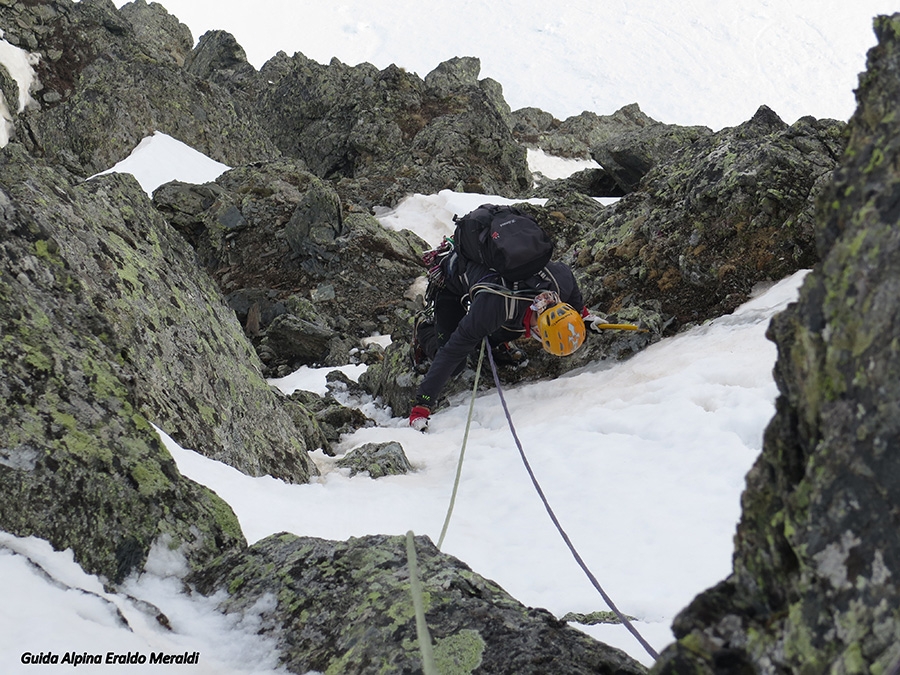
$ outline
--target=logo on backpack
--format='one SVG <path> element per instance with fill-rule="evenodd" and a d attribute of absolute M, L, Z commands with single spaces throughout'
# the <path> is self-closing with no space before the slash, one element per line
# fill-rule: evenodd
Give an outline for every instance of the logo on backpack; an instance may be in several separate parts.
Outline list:
<path fill-rule="evenodd" d="M 553 251 L 553 241 L 532 217 L 513 207 L 485 204 L 461 218 L 455 218 L 456 228 L 453 240 L 461 259 L 481 264 L 493 270 L 509 281 L 522 281 L 537 273 L 550 261 Z"/>

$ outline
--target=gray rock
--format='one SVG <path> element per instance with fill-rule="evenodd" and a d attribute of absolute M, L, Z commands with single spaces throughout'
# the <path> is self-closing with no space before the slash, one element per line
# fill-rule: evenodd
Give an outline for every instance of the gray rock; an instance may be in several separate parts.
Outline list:
<path fill-rule="evenodd" d="M 359 473 L 368 473 L 369 477 L 375 479 L 389 475 L 402 475 L 414 470 L 405 454 L 401 444 L 394 441 L 382 443 L 368 443 L 352 449 L 336 462 L 336 466 L 349 469 L 351 477 Z"/>
<path fill-rule="evenodd" d="M 228 597 L 219 605 L 223 611 L 240 616 L 266 597 L 276 600 L 259 616 L 260 630 L 276 640 L 281 656 L 281 665 L 291 672 L 350 672 L 362 675 L 387 672 L 421 672 L 422 662 L 417 639 L 405 537 L 369 536 L 339 543 L 281 533 L 260 541 L 244 553 L 226 555 L 190 580 L 201 593 L 209 594 L 228 589 Z M 458 560 L 440 553 L 427 537 L 416 537 L 414 546 L 424 595 L 425 617 L 433 643 L 438 672 L 469 673 L 509 673 L 518 675 L 604 673 L 623 675 L 639 675 L 647 671 L 623 652 L 598 642 L 543 610 L 523 606 L 492 582 L 480 576 Z"/>
<path fill-rule="evenodd" d="M 479 59 L 472 57 L 454 58 L 442 63 L 425 77 L 424 82 L 426 87 L 439 97 L 446 97 L 461 89 L 473 86 L 478 86 L 478 77 L 481 67 Z"/>
<path fill-rule="evenodd" d="M 187 29 L 155 2 L 148 5 L 141 0 L 117 10 L 111 3 L 58 0 L 46 3 L 14 3 L 13 7 L 0 7 L 0 21 L 4 27 L 15 26 L 16 39 L 27 42 L 31 51 L 62 54 L 57 60 L 41 59 L 36 73 L 46 89 L 60 95 L 18 118 L 16 135 L 32 153 L 58 163 L 82 178 L 107 169 L 126 157 L 142 139 L 158 131 L 174 137 L 218 161 L 232 165 L 276 157 L 279 153 L 260 124 L 254 108 L 217 83 L 194 76 L 181 66 L 192 41 Z"/>
<path fill-rule="evenodd" d="M 653 123 L 636 130 L 614 135 L 592 147 L 591 156 L 614 180 L 623 193 L 627 194 L 634 191 L 648 172 L 654 167 L 664 163 L 672 156 L 688 147 L 699 139 L 712 133 L 709 128 L 696 126 L 690 127 Z"/>
<path fill-rule="evenodd" d="M 269 376 L 282 376 L 285 370 L 314 363 L 347 364 L 350 350 L 375 329 L 387 335 L 405 323 L 412 313 L 403 300 L 411 284 L 423 271 L 419 256 L 427 244 L 410 232 L 391 232 L 371 217 L 355 211 L 344 215 L 337 195 L 329 184 L 307 171 L 304 164 L 289 159 L 235 168 L 206 186 L 191 186 L 175 182 L 160 187 L 154 194 L 154 204 L 196 248 L 198 258 L 230 298 L 254 288 L 278 289 L 271 301 L 304 298 L 286 304 L 286 311 L 295 318 L 279 317 L 277 327 L 263 320 L 257 345 Z M 320 327 L 300 343 L 294 343 L 304 331 L 297 328 L 304 322 Z M 229 213 L 239 214 L 241 227 L 226 228 L 222 217 Z M 246 324 L 246 314 L 242 312 L 239 319 Z"/>
<path fill-rule="evenodd" d="M 302 408 L 309 411 L 313 414 L 316 424 L 324 439 L 322 449 L 326 455 L 335 456 L 330 444 L 339 442 L 343 434 L 347 434 L 361 428 L 372 426 L 376 423 L 356 408 L 345 406 L 338 402 L 333 395 L 320 396 L 311 392 L 299 390 L 292 393 L 290 398 L 302 404 Z M 332 371 L 342 375 L 339 371 Z"/>
<path fill-rule="evenodd" d="M 781 279 L 800 269 L 811 267 L 817 260 L 813 219 L 814 203 L 834 169 L 843 146 L 843 122 L 803 118 L 790 127 L 764 107 L 749 121 L 737 127 L 701 136 L 664 158 L 642 179 L 639 189 L 597 214 L 585 229 L 585 236 L 564 254 L 583 281 L 587 304 L 612 313 L 624 306 L 657 299 L 664 314 L 676 316 L 671 329 L 731 312 L 746 300 L 756 283 Z"/>
<path fill-rule="evenodd" d="M 191 73 L 203 79 L 211 79 L 220 71 L 232 71 L 237 68 L 243 68 L 249 65 L 245 51 L 232 35 L 225 31 L 218 30 L 205 33 L 199 40 L 197 46 L 187 58 L 184 67 Z"/>
<path fill-rule="evenodd" d="M 437 67 L 425 80 L 394 65 L 379 71 L 369 63 L 351 67 L 334 60 L 328 65 L 319 64 L 298 53 L 289 58 L 280 54 L 260 72 L 268 84 L 262 91 L 261 112 L 277 146 L 284 155 L 299 158 L 318 176 L 335 181 L 343 200 L 367 207 L 380 204 L 391 206 L 411 192 L 431 193 L 446 188 L 506 195 L 522 194 L 531 187 L 524 151 L 512 138 L 508 108 L 498 82 L 476 79 L 481 64 L 474 58 L 453 59 Z"/>
<path fill-rule="evenodd" d="M 58 550 L 71 549 L 82 568 L 115 584 L 142 567 L 154 543 L 178 550 L 194 569 L 227 550 L 246 546 L 239 524 L 230 507 L 209 490 L 183 477 L 150 422 L 177 432 L 186 441 L 216 430 L 202 418 L 229 412 L 229 403 L 191 395 L 188 378 L 168 377 L 147 361 L 174 357 L 181 367 L 192 362 L 192 348 L 213 347 L 212 331 L 193 333 L 216 316 L 215 307 L 173 308 L 169 297 L 199 303 L 211 286 L 183 273 L 154 269 L 153 251 L 170 258 L 154 261 L 178 269 L 181 247 L 172 246 L 134 182 L 112 178 L 89 186 L 72 186 L 51 170 L 36 164 L 14 143 L 0 154 L 0 437 L 0 531 L 46 539 Z M 225 360 L 234 357 L 227 340 L 222 341 Z M 176 425 L 168 413 L 185 416 L 185 425 Z M 262 463 L 247 447 L 247 462 Z M 214 373 L 220 364 L 212 362 L 203 372 Z M 216 372 L 226 384 L 229 369 Z M 162 279 L 182 285 L 166 287 Z M 143 200 L 145 216 L 137 215 Z"/>
<path fill-rule="evenodd" d="M 120 346 L 113 358 L 133 370 L 129 404 L 185 446 L 253 475 L 269 474 L 295 482 L 306 482 L 315 469 L 307 455 L 303 439 L 292 426 L 284 405 L 262 377 L 260 364 L 235 317 L 207 275 L 196 266 L 191 248 L 161 217 L 131 175 L 109 174 L 75 186 L 50 168 L 40 165 L 14 144 L 8 147 L 0 171 L 0 180 L 18 216 L 8 221 L 9 229 L 32 223 L 43 230 L 42 246 L 53 247 L 53 256 L 83 291 L 83 299 L 108 321 L 101 329 L 91 325 L 83 328 Z M 70 365 L 76 372 L 88 366 L 77 360 Z"/>
<path fill-rule="evenodd" d="M 543 180 L 537 184 L 532 194 L 536 197 L 553 198 L 563 198 L 574 192 L 592 197 L 622 197 L 625 193 L 608 172 L 601 168 L 594 168 L 581 170 L 563 179 Z"/>
<path fill-rule="evenodd" d="M 131 25 L 136 40 L 147 53 L 162 61 L 169 61 L 178 66 L 184 65 L 194 46 L 194 40 L 189 28 L 175 17 L 167 12 L 162 4 L 155 2 L 147 3 L 146 0 L 133 0 L 120 8 L 120 13 Z"/>
<path fill-rule="evenodd" d="M 327 328 L 304 320 L 289 313 L 284 313 L 274 318 L 265 330 L 265 334 L 261 341 L 261 345 L 268 348 L 292 365 L 294 370 L 301 365 L 310 365 L 320 363 L 327 353 L 329 344 L 335 333 Z"/>
<path fill-rule="evenodd" d="M 561 121 L 557 120 L 550 114 L 535 108 L 525 108 L 515 111 L 511 115 L 514 136 L 519 142 L 528 147 L 541 149 L 551 155 L 570 158 L 591 159 L 591 149 L 601 144 L 658 123 L 643 113 L 637 103 L 632 103 L 609 115 L 601 115 L 588 111 Z"/>
<path fill-rule="evenodd" d="M 677 618 L 672 629 L 679 641 L 664 652 L 654 673 L 723 672 L 892 672 L 900 658 L 900 619 L 895 609 L 900 603 L 900 541 L 895 535 L 900 471 L 898 411 L 900 396 L 900 357 L 897 349 L 900 309 L 897 270 L 900 259 L 897 230 L 900 177 L 897 141 L 900 121 L 883 111 L 892 109 L 900 93 L 900 14 L 875 19 L 878 46 L 872 49 L 857 94 L 859 105 L 849 124 L 849 146 L 818 204 L 816 219 L 822 261 L 806 279 L 797 302 L 773 320 L 769 334 L 779 348 L 775 376 L 779 391 L 775 416 L 766 430 L 762 454 L 748 475 L 735 542 L 734 569 L 728 579 L 697 597 Z"/>

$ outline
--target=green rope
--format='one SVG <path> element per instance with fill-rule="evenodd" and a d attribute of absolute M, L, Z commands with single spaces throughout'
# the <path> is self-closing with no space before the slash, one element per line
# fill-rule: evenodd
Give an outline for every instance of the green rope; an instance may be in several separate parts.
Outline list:
<path fill-rule="evenodd" d="M 416 629 L 418 641 L 422 658 L 424 675 L 439 675 L 435 664 L 431 639 L 425 618 L 422 587 L 418 576 L 417 559 L 413 533 L 410 529 L 407 533 L 407 552 L 411 591 L 416 618 Z"/>
<path fill-rule="evenodd" d="M 463 439 L 459 457 L 456 475 L 449 506 L 438 542 L 436 547 L 440 550 L 446 534 L 454 507 L 460 481 L 463 462 L 468 437 L 473 414 L 479 380 L 487 339 L 486 337 L 482 342 L 475 377 L 471 400 Z"/>

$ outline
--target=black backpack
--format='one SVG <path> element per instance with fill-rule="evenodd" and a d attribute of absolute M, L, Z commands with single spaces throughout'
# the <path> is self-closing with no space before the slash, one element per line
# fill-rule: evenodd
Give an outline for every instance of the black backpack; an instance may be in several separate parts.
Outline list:
<path fill-rule="evenodd" d="M 456 225 L 453 241 L 463 266 L 467 260 L 489 267 L 509 281 L 521 281 L 539 272 L 551 259 L 554 247 L 552 240 L 531 216 L 513 207 L 484 204 L 461 218 L 453 217 Z"/>

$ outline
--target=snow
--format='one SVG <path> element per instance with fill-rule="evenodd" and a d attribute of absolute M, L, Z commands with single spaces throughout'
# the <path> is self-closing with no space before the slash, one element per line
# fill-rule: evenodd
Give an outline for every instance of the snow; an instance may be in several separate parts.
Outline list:
<path fill-rule="evenodd" d="M 173 180 L 176 175 L 178 180 L 188 183 L 199 184 L 213 181 L 220 175 L 231 167 L 216 161 L 197 151 L 171 136 L 157 131 L 151 136 L 145 138 L 135 147 L 127 158 L 97 175 L 115 172 L 132 174 L 151 196 L 156 187 Z M 173 162 L 173 158 L 177 158 L 177 162 Z"/>
<path fill-rule="evenodd" d="M 34 103 L 30 91 L 36 79 L 34 68 L 38 61 L 38 56 L 13 45 L 4 38 L 4 32 L 0 28 L 0 64 L 7 72 L 16 84 L 18 91 L 18 104 L 14 112 L 19 113 L 23 112 L 30 104 Z M 0 148 L 5 147 L 8 143 L 14 129 L 13 116 L 4 94 L 0 91 Z"/>
<path fill-rule="evenodd" d="M 764 102 L 790 122 L 803 114 L 847 119 L 853 110 L 852 90 L 872 44 L 871 17 L 892 10 L 890 2 L 688 0 L 618 1 L 574 0 L 561 6 L 497 2 L 416 3 L 345 0 L 325 10 L 318 3 L 270 0 L 247 3 L 204 0 L 166 0 L 165 6 L 190 26 L 195 38 L 212 27 L 232 31 L 257 67 L 277 50 L 298 51 L 325 63 L 334 55 L 346 62 L 396 63 L 423 75 L 452 55 L 480 56 L 483 75 L 499 80 L 512 107 L 538 106 L 561 118 L 587 110 L 606 115 L 633 101 L 659 121 L 719 127 L 742 123 Z M 771 373 L 777 351 L 764 336 L 770 317 L 795 298 L 803 272 L 765 288 L 736 312 L 663 341 L 622 363 L 602 362 L 553 380 L 504 389 L 516 432 L 546 495 L 577 549 L 619 609 L 637 618 L 636 628 L 658 651 L 671 642 L 670 621 L 695 595 L 728 575 L 744 477 L 761 450 L 763 431 L 773 413 L 776 390 Z M 0 533 L 0 673 L 33 672 L 21 659 L 22 653 L 201 653 L 190 673 L 279 673 L 271 645 L 254 632 L 264 605 L 240 619 L 221 615 L 214 600 L 184 595 L 177 578 L 185 563 L 163 546 L 155 547 L 147 572 L 114 594 L 74 563 L 71 551 L 53 551 L 45 541 Z M 232 505 L 250 542 L 280 530 L 332 539 L 369 534 L 425 534 L 437 541 L 447 510 L 468 411 L 468 394 L 434 415 L 428 434 L 416 433 L 373 401 L 351 401 L 378 423 L 341 439 L 339 454 L 367 442 L 400 441 L 417 471 L 409 475 L 372 480 L 362 474 L 352 478 L 319 450 L 312 454 L 323 475 L 309 485 L 289 485 L 270 477 L 252 478 L 178 446 L 159 430 L 184 475 L 211 487 Z M 459 492 L 443 548 L 526 603 L 561 614 L 607 609 L 556 533 L 524 471 L 495 390 L 477 397 Z M 112 170 L 133 173 L 147 192 L 170 179 L 206 183 L 228 168 L 157 132 Z M 376 214 L 386 227 L 411 229 L 433 244 L 450 231 L 450 218 L 498 197 L 445 192 L 412 196 L 393 209 Z M 624 627 L 604 625 L 581 629 L 649 664 L 649 657 Z M 302 389 L 325 393 L 325 371 L 306 368 L 271 383 L 286 392 Z M 34 57 L 0 45 L 0 61 L 22 87 Z M 554 177 L 582 168 L 533 151 L 528 157 L 533 170 Z M 139 671 L 150 666 L 81 665 L 78 673 Z M 172 631 L 163 630 L 141 607 L 151 602 L 171 619 Z M 350 378 L 359 378 L 361 366 L 341 368 Z"/>
<path fill-rule="evenodd" d="M 732 314 L 655 345 L 623 363 L 601 363 L 550 381 L 504 389 L 516 432 L 550 502 L 578 550 L 620 610 L 639 618 L 638 630 L 658 651 L 671 641 L 670 621 L 698 592 L 716 583 L 730 572 L 731 547 L 745 475 L 761 449 L 763 427 L 771 417 L 776 390 L 770 374 L 776 348 L 764 336 L 768 318 L 794 298 L 803 271 L 773 286 Z M 323 475 L 310 485 L 292 486 L 270 478 L 250 478 L 163 439 L 183 473 L 209 486 L 232 505 L 250 542 L 282 530 L 338 540 L 375 533 L 402 534 L 410 529 L 438 541 L 448 506 L 469 406 L 468 395 L 456 397 L 453 406 L 434 415 L 427 435 L 408 429 L 405 419 L 390 418 L 343 439 L 338 454 L 368 442 L 400 441 L 416 470 L 415 474 L 371 480 L 334 467 L 335 459 L 314 453 Z M 545 607 L 556 615 L 608 609 L 562 543 L 530 483 L 511 436 L 495 390 L 478 396 L 469 434 L 461 485 L 442 551 L 458 557 L 529 606 Z M 647 655 L 622 626 L 585 627 L 586 631 L 649 664 Z M 320 391 L 325 375 L 306 370 L 293 386 Z"/>

